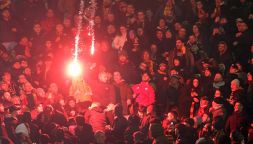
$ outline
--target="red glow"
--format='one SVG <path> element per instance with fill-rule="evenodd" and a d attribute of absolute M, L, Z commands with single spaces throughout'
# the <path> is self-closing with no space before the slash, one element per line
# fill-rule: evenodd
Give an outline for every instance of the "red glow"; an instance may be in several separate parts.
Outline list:
<path fill-rule="evenodd" d="M 72 77 L 77 77 L 81 75 L 82 71 L 82 67 L 80 63 L 76 60 L 74 60 L 70 63 L 69 64 L 67 68 L 67 74 Z"/>

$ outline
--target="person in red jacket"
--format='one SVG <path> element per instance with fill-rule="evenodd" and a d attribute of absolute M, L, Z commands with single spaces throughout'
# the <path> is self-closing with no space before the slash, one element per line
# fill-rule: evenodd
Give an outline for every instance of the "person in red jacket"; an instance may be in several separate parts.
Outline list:
<path fill-rule="evenodd" d="M 155 100 L 155 91 L 153 87 L 149 82 L 150 81 L 150 77 L 148 73 L 143 73 L 142 76 L 142 81 L 138 84 L 134 85 L 132 88 L 134 94 L 133 95 L 134 98 L 136 102 L 140 105 L 147 107 L 153 104 L 154 104 Z"/>

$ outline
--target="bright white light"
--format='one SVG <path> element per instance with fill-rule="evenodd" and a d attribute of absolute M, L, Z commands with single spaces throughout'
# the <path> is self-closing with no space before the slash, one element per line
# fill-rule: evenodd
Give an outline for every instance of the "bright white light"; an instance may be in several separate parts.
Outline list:
<path fill-rule="evenodd" d="M 68 65 L 67 70 L 67 74 L 72 77 L 77 77 L 81 75 L 82 71 L 82 68 L 81 64 L 76 60 L 74 60 Z"/>

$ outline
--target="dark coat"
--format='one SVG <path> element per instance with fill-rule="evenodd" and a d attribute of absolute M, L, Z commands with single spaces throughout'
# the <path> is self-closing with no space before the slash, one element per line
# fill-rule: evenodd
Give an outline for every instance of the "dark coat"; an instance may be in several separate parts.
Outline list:
<path fill-rule="evenodd" d="M 17 28 L 18 25 L 17 22 L 11 19 L 7 21 L 2 19 L 0 21 L 0 27 L 1 31 L 0 36 L 0 42 L 7 42 L 16 41 L 17 37 L 16 31 L 15 33 L 14 31 L 13 33 L 12 28 Z"/>
<path fill-rule="evenodd" d="M 252 39 L 252 35 L 249 30 L 245 30 L 247 31 L 242 32 L 241 36 L 240 36 L 236 38 L 235 37 L 234 44 L 234 52 L 236 60 L 242 64 L 244 66 L 246 65 L 250 56 L 250 47 Z"/>
<path fill-rule="evenodd" d="M 75 129 L 75 134 L 77 137 L 77 143 L 84 144 L 91 144 L 89 143 L 93 142 L 94 138 L 94 134 L 92 128 L 92 126 L 88 124 L 85 123 L 82 127 L 78 128 L 77 126 Z"/>
<path fill-rule="evenodd" d="M 61 126 L 67 126 L 67 119 L 65 115 L 61 112 L 56 110 L 54 114 L 52 116 L 52 122 L 56 122 L 55 123 L 60 125 Z"/>
<path fill-rule="evenodd" d="M 114 135 L 117 140 L 123 140 L 124 138 L 123 132 L 126 130 L 127 126 L 127 119 L 123 116 L 118 116 L 120 117 L 116 117 L 114 120 L 112 128 L 113 130 L 112 129 L 112 134 Z"/>
<path fill-rule="evenodd" d="M 244 104 L 246 103 L 246 100 L 245 93 L 244 89 L 238 89 L 238 90 L 231 92 L 229 99 L 233 101 L 235 103 L 236 102 L 240 102 Z"/>
<path fill-rule="evenodd" d="M 124 81 L 120 82 L 122 83 L 117 84 L 115 83 L 113 84 L 115 89 L 116 97 L 116 103 L 120 103 L 122 105 L 123 109 L 123 114 L 128 114 L 127 100 L 129 99 L 129 101 L 132 97 L 132 92 L 133 94 L 131 87 Z"/>
<path fill-rule="evenodd" d="M 30 39 L 32 43 L 32 47 L 31 52 L 33 56 L 36 56 L 45 52 L 45 48 L 44 50 L 43 48 L 45 41 L 45 34 L 41 32 L 40 34 L 33 33 L 30 38 Z"/>
<path fill-rule="evenodd" d="M 157 87 L 156 92 L 157 95 L 156 100 L 159 103 L 164 103 L 165 98 L 166 100 L 166 96 L 165 92 L 167 88 L 168 84 L 168 80 L 169 80 L 168 76 L 166 72 L 162 72 L 158 70 L 158 71 L 155 75 L 154 79 L 156 87 Z"/>
<path fill-rule="evenodd" d="M 217 54 L 215 58 L 216 59 L 218 64 L 224 64 L 225 65 L 225 69 L 228 70 L 231 65 L 233 61 L 233 58 L 231 52 L 227 50 L 225 53 L 221 54 Z"/>
<path fill-rule="evenodd" d="M 237 112 L 234 112 L 233 114 L 229 116 L 226 122 L 225 129 L 225 131 L 229 134 L 230 132 L 234 132 L 233 131 L 242 129 L 243 127 L 245 128 L 247 124 L 247 119 L 245 115 L 245 114 Z"/>

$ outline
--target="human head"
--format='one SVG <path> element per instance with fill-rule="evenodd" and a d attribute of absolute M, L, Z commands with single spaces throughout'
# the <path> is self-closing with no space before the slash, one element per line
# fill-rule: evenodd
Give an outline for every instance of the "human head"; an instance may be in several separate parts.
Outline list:
<path fill-rule="evenodd" d="M 205 96 L 201 98 L 200 101 L 200 107 L 203 108 L 207 107 L 209 103 L 209 101 L 207 97 L 208 96 Z"/>
<path fill-rule="evenodd" d="M 96 143 L 99 144 L 104 144 L 106 139 L 106 136 L 104 132 L 99 130 L 100 131 L 96 131 L 94 136 L 95 138 Z"/>
<path fill-rule="evenodd" d="M 236 144 L 238 143 L 242 143 L 243 139 L 244 141 L 244 136 L 243 135 L 240 131 L 236 130 L 234 132 L 233 130 L 230 134 L 230 138 L 233 144 L 235 143 Z"/>
<path fill-rule="evenodd" d="M 58 33 L 63 32 L 64 28 L 63 24 L 57 24 L 55 28 L 56 32 L 60 32 Z"/>
<path fill-rule="evenodd" d="M 180 28 L 182 28 L 182 24 L 178 22 L 177 21 L 174 25 L 174 27 L 175 31 L 179 31 Z"/>
<path fill-rule="evenodd" d="M 28 61 L 26 59 L 22 59 L 20 62 L 21 67 L 23 68 L 27 68 L 28 66 Z"/>
<path fill-rule="evenodd" d="M 5 112 L 4 107 L 4 106 L 1 102 L 0 104 L 0 114 Z"/>
<path fill-rule="evenodd" d="M 126 26 L 122 25 L 121 25 L 119 29 L 121 35 L 127 34 L 127 30 Z"/>
<path fill-rule="evenodd" d="M 108 76 L 106 72 L 100 72 L 98 76 L 99 81 L 105 83 L 108 81 Z"/>
<path fill-rule="evenodd" d="M 150 49 L 152 53 L 156 53 L 158 49 L 157 50 L 157 45 L 155 44 L 151 44 L 150 47 Z"/>
<path fill-rule="evenodd" d="M 38 104 L 36 108 L 37 112 L 40 112 L 38 113 L 43 112 L 43 108 L 44 109 L 42 104 Z"/>
<path fill-rule="evenodd" d="M 177 58 L 174 58 L 173 62 L 174 66 L 179 67 L 181 63 L 179 58 L 175 57 Z"/>
<path fill-rule="evenodd" d="M 11 15 L 9 10 L 8 9 L 4 9 L 2 12 L 2 17 L 5 18 L 10 18 Z"/>
<path fill-rule="evenodd" d="M 193 87 L 197 88 L 199 85 L 199 80 L 196 78 L 194 78 L 192 82 L 193 86 Z"/>
<path fill-rule="evenodd" d="M 142 27 L 138 27 L 137 30 L 137 35 L 139 36 L 143 36 L 144 34 L 144 29 Z"/>
<path fill-rule="evenodd" d="M 83 116 L 79 115 L 77 117 L 76 115 L 75 121 L 76 119 L 76 124 L 79 126 L 83 126 L 85 124 L 85 120 Z"/>
<path fill-rule="evenodd" d="M 156 33 L 156 38 L 161 40 L 162 38 L 163 40 L 163 32 L 161 30 L 157 30 Z"/>
<path fill-rule="evenodd" d="M 147 51 L 143 51 L 142 57 L 144 61 L 150 60 L 150 53 Z"/>
<path fill-rule="evenodd" d="M 142 76 L 142 82 L 149 82 L 151 79 L 149 74 L 147 73 L 143 73 Z"/>
<path fill-rule="evenodd" d="M 76 100 L 72 97 L 70 97 L 67 104 L 68 104 L 69 107 L 74 108 L 76 105 Z"/>
<path fill-rule="evenodd" d="M 30 67 L 26 67 L 23 72 L 26 76 L 32 76 L 32 72 Z"/>
<path fill-rule="evenodd" d="M 95 16 L 94 20 L 95 24 L 98 24 L 96 25 L 101 24 L 102 20 L 100 16 L 98 14 L 97 16 Z"/>
<path fill-rule="evenodd" d="M 135 8 L 132 4 L 128 4 L 127 7 L 127 13 L 130 14 L 130 15 L 135 13 Z"/>
<path fill-rule="evenodd" d="M 247 30 L 248 29 L 248 25 L 243 21 L 238 21 L 236 25 L 237 25 L 237 29 L 239 32 L 243 32 Z"/>
<path fill-rule="evenodd" d="M 210 77 L 212 74 L 211 70 L 207 68 L 207 69 L 204 70 L 204 76 L 206 77 Z"/>
<path fill-rule="evenodd" d="M 137 17 L 139 21 L 143 22 L 145 19 L 145 13 L 142 11 L 138 11 L 137 13 Z"/>
<path fill-rule="evenodd" d="M 51 83 L 49 86 L 49 92 L 56 93 L 54 94 L 58 93 L 58 87 L 56 83 Z"/>
<path fill-rule="evenodd" d="M 167 39 L 171 39 L 173 36 L 172 32 L 168 30 L 167 30 L 165 34 L 165 36 Z"/>
<path fill-rule="evenodd" d="M 160 18 L 159 22 L 158 26 L 159 24 L 159 27 L 164 28 L 166 26 L 166 22 L 164 18 Z"/>
<path fill-rule="evenodd" d="M 214 78 L 214 82 L 219 82 L 223 81 L 222 74 L 220 73 L 216 73 Z"/>
<path fill-rule="evenodd" d="M 178 37 L 181 38 L 185 38 L 187 34 L 187 32 L 185 28 L 180 28 L 178 32 Z"/>
<path fill-rule="evenodd" d="M 227 43 L 225 41 L 221 41 L 220 43 L 219 41 L 218 47 L 218 51 L 222 54 L 226 52 L 227 48 Z"/>
<path fill-rule="evenodd" d="M 9 89 L 9 85 L 5 82 L 0 82 L 0 90 L 7 92 Z"/>
<path fill-rule="evenodd" d="M 24 74 L 20 74 L 18 77 L 18 81 L 20 84 L 24 84 L 24 83 L 28 82 L 25 75 Z"/>
<path fill-rule="evenodd" d="M 160 63 L 159 66 L 159 70 L 162 71 L 166 71 L 167 67 L 165 63 Z"/>
<path fill-rule="evenodd" d="M 42 29 L 40 24 L 39 23 L 35 23 L 37 24 L 34 24 L 33 29 L 35 33 L 40 33 Z"/>
<path fill-rule="evenodd" d="M 107 17 L 107 21 L 112 22 L 116 21 L 115 20 L 115 15 L 112 13 L 108 13 L 106 19 Z"/>
<path fill-rule="evenodd" d="M 253 78 L 252 72 L 248 72 L 247 75 L 247 80 L 250 82 L 252 82 Z"/>
<path fill-rule="evenodd" d="M 169 72 L 170 76 L 178 75 L 180 73 L 175 69 L 171 69 Z"/>
<path fill-rule="evenodd" d="M 19 61 L 15 61 L 12 66 L 13 68 L 17 70 L 21 68 L 20 62 Z"/>
<path fill-rule="evenodd" d="M 133 133 L 133 138 L 134 144 L 143 143 L 145 139 L 145 137 L 144 133 L 141 132 L 141 131 L 137 131 Z"/>
<path fill-rule="evenodd" d="M 52 114 L 54 109 L 53 109 L 52 105 L 47 105 L 44 109 L 45 114 Z"/>
<path fill-rule="evenodd" d="M 148 66 L 147 65 L 146 63 L 142 62 L 139 64 L 139 68 L 143 71 L 145 72 L 146 71 Z"/>
<path fill-rule="evenodd" d="M 120 52 L 118 58 L 119 62 L 122 64 L 123 64 L 127 63 L 128 59 L 128 57 L 127 52 L 123 51 L 124 52 Z"/>
<path fill-rule="evenodd" d="M 166 119 L 168 119 L 166 120 L 173 122 L 171 121 L 176 121 L 178 115 L 177 112 L 173 111 L 172 111 L 168 112 Z"/>
<path fill-rule="evenodd" d="M 66 28 L 67 26 L 67 28 L 71 27 L 72 21 L 71 23 L 71 18 L 67 17 L 64 17 L 63 22 L 64 27 Z"/>
<path fill-rule="evenodd" d="M 29 112 L 24 112 L 22 116 L 22 122 L 26 123 L 30 123 L 32 120 L 31 113 Z"/>
<path fill-rule="evenodd" d="M 114 34 L 116 31 L 115 25 L 111 24 L 110 23 L 107 27 L 107 33 L 110 34 Z"/>
<path fill-rule="evenodd" d="M 113 76 L 114 82 L 119 83 L 123 80 L 120 72 L 116 71 L 113 73 Z"/>
<path fill-rule="evenodd" d="M 9 101 L 13 100 L 12 99 L 10 92 L 6 92 L 8 91 L 4 92 L 3 96 L 4 100 Z"/>
<path fill-rule="evenodd" d="M 214 97 L 222 97 L 221 91 L 218 89 L 216 89 L 214 95 Z"/>
<path fill-rule="evenodd" d="M 25 88 L 23 88 L 25 92 L 29 93 L 32 92 L 33 88 L 32 84 L 30 82 L 26 82 L 26 84 L 25 82 L 23 87 Z"/>
<path fill-rule="evenodd" d="M 238 102 L 235 102 L 234 107 L 234 111 L 237 112 L 242 112 L 243 108 L 243 107 L 242 103 Z"/>
<path fill-rule="evenodd" d="M 10 83 L 11 79 L 11 75 L 10 72 L 4 72 L 3 76 L 2 77 L 2 81 L 8 83 Z"/>
<path fill-rule="evenodd" d="M 36 91 L 37 96 L 41 98 L 44 98 L 45 97 L 45 93 L 44 89 L 40 88 L 37 88 Z"/>
<path fill-rule="evenodd" d="M 240 86 L 240 81 L 237 79 L 235 79 L 231 81 L 231 83 L 230 87 L 232 92 L 238 90 Z"/>
<path fill-rule="evenodd" d="M 178 39 L 177 41 L 176 39 L 176 46 L 177 50 L 181 50 L 181 49 L 184 45 L 185 44 L 181 41 L 183 40 Z"/>
<path fill-rule="evenodd" d="M 203 4 L 201 0 L 200 0 L 196 2 L 197 8 L 198 9 L 202 9 L 203 8 Z"/>
<path fill-rule="evenodd" d="M 114 108 L 114 112 L 115 116 L 122 116 L 123 114 L 123 109 L 122 105 L 118 104 L 116 104 Z"/>
<path fill-rule="evenodd" d="M 48 9 L 46 15 L 49 19 L 50 18 L 54 17 L 54 11 L 52 9 Z"/>
<path fill-rule="evenodd" d="M 189 37 L 189 41 L 192 45 L 193 44 L 196 42 L 196 37 L 194 35 L 190 35 Z"/>
<path fill-rule="evenodd" d="M 199 25 L 195 24 L 194 24 L 192 28 L 192 30 L 194 34 L 199 33 L 200 29 L 199 30 Z"/>

